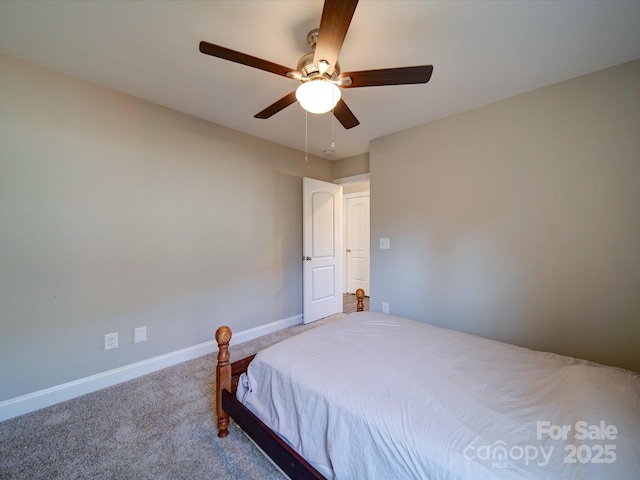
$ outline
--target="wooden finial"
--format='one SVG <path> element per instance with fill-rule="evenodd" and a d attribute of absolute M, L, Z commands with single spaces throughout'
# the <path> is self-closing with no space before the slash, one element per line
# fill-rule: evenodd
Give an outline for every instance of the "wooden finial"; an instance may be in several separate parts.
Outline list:
<path fill-rule="evenodd" d="M 232 335 L 231 329 L 226 326 L 221 326 L 216 332 L 215 337 L 218 344 L 219 351 L 217 356 L 216 379 L 216 406 L 218 431 L 218 437 L 222 438 L 228 436 L 229 416 L 222 408 L 222 390 L 225 389 L 231 392 L 231 384 L 232 370 L 229 361 L 230 356 L 229 351 L 229 345 Z"/>
<path fill-rule="evenodd" d="M 356 290 L 357 303 L 357 307 L 356 312 L 360 312 L 364 310 L 364 305 L 363 301 L 364 299 L 365 293 L 363 289 L 360 288 Z"/>
<path fill-rule="evenodd" d="M 228 351 L 229 345 L 232 335 L 231 329 L 227 326 L 220 326 L 216 332 L 215 337 L 218 344 L 219 350 L 217 358 L 218 364 L 223 366 L 228 364 L 230 355 Z"/>

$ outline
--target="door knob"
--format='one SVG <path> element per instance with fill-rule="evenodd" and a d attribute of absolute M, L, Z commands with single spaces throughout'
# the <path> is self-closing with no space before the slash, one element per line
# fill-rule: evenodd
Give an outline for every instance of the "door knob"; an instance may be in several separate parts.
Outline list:
<path fill-rule="evenodd" d="M 351 252 L 351 249 L 349 249 L 345 250 L 349 253 Z"/>

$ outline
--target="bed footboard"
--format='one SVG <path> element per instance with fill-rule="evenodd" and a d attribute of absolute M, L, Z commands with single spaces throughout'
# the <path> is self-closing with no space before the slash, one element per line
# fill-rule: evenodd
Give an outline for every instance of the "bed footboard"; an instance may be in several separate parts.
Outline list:
<path fill-rule="evenodd" d="M 231 416 L 249 437 L 291 478 L 302 480 L 319 480 L 324 478 L 319 472 L 241 403 L 235 396 L 240 375 L 245 372 L 255 355 L 250 356 L 230 364 L 229 343 L 233 334 L 228 326 L 222 326 L 216 332 L 216 339 L 219 348 L 216 372 L 216 408 L 218 431 L 218 437 L 223 438 L 228 435 L 229 420 Z"/>
<path fill-rule="evenodd" d="M 229 343 L 232 337 L 231 329 L 227 326 L 221 326 L 216 332 L 215 336 L 219 349 L 217 357 L 215 398 L 218 433 L 218 437 L 223 438 L 227 436 L 229 432 L 230 415 L 236 422 L 290 478 L 301 479 L 324 479 L 320 473 L 241 403 L 235 398 L 240 375 L 245 372 L 255 355 L 230 363 Z M 357 303 L 356 310 L 359 312 L 364 310 L 364 301 L 365 293 L 363 289 L 356 290 Z"/>

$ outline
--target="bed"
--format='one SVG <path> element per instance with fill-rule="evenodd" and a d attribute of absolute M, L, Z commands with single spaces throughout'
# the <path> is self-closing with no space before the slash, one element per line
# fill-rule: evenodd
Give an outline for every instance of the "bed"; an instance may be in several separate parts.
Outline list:
<path fill-rule="evenodd" d="M 228 347 L 232 332 L 224 326 L 215 333 L 219 346 L 216 395 L 219 437 L 227 436 L 230 416 L 291 478 L 380 479 L 636 479 L 640 476 L 640 376 L 632 372 L 546 352 L 539 352 L 382 313 L 359 312 L 299 334 L 238 362 L 229 363 Z"/>

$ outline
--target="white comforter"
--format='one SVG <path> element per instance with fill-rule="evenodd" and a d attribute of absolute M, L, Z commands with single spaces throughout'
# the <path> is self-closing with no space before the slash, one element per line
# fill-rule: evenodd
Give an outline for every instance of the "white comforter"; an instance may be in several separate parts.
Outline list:
<path fill-rule="evenodd" d="M 250 365 L 237 394 L 243 403 L 328 478 L 381 480 L 396 479 L 640 479 L 640 375 L 555 354 L 534 351 L 393 316 L 364 311 L 300 334 L 260 352 Z"/>

